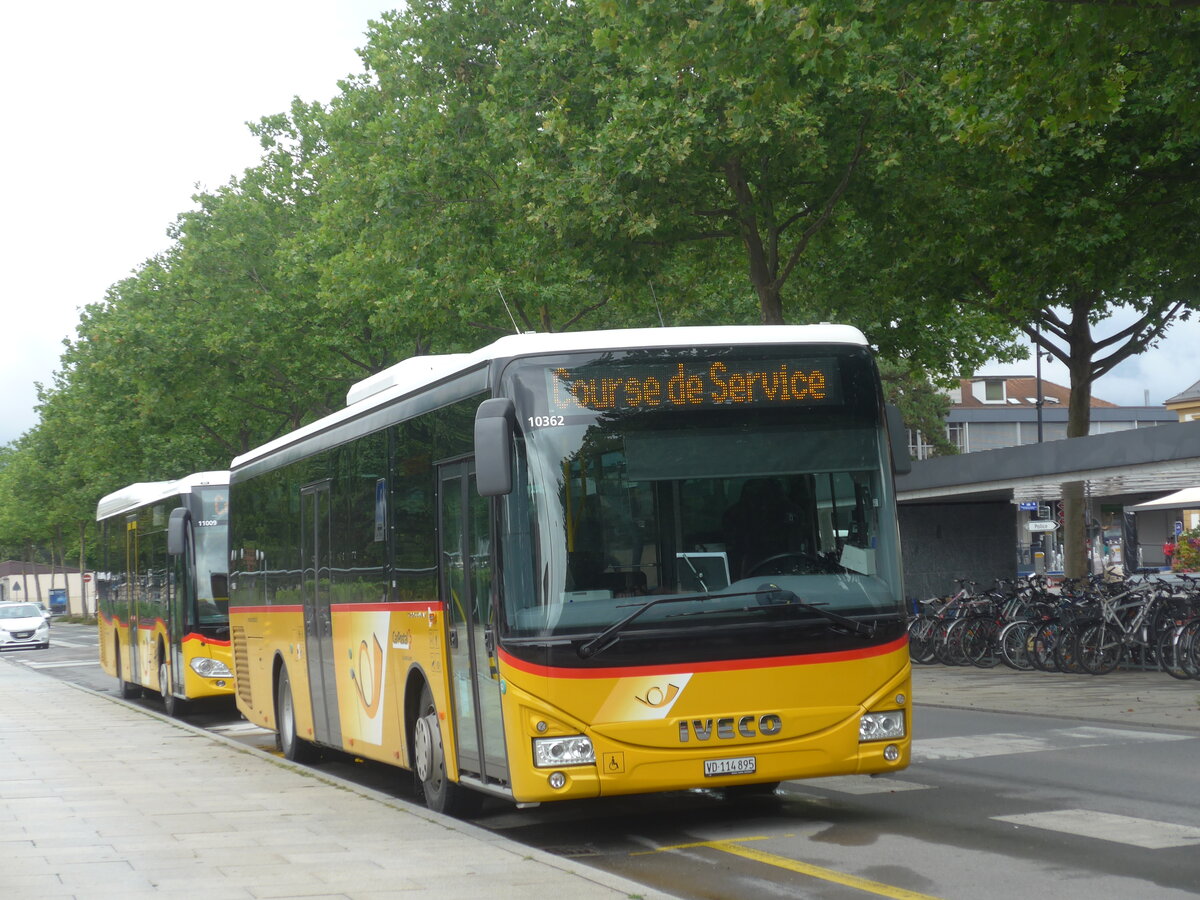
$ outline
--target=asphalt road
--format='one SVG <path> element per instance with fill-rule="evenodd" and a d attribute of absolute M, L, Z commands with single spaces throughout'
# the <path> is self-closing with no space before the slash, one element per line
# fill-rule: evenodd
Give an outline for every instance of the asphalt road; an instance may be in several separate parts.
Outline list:
<path fill-rule="evenodd" d="M 918 698 L 913 766 L 894 777 L 825 779 L 787 783 L 771 798 L 741 803 L 710 790 L 518 809 L 493 802 L 475 822 L 508 837 L 625 876 L 685 898 L 799 897 L 811 898 L 1005 898 L 1052 895 L 1058 900 L 1196 897 L 1200 889 L 1200 733 L 1095 721 L 921 706 Z M 98 668 L 94 628 L 54 624 L 50 650 L 7 652 L 4 658 L 115 696 L 115 683 Z M 328 772 L 414 799 L 406 773 L 335 756 L 318 765 Z M 190 710 L 189 721 L 265 750 L 273 748 L 273 736 L 243 722 L 226 708 Z M 148 709 L 162 708 L 155 697 L 134 701 Z"/>

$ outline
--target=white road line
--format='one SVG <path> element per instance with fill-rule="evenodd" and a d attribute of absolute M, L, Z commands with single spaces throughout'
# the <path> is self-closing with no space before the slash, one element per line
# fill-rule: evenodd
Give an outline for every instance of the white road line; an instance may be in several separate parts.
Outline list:
<path fill-rule="evenodd" d="M 55 647 L 74 648 L 88 648 L 97 647 L 98 643 L 79 643 L 71 641 L 67 641 L 52 637 L 51 640 L 51 645 Z"/>
<path fill-rule="evenodd" d="M 33 669 L 47 669 L 73 667 L 86 667 L 91 666 L 99 668 L 100 664 L 98 660 L 76 661 L 42 662 L 19 660 L 24 665 Z"/>
<path fill-rule="evenodd" d="M 1005 733 L 960 736 L 920 740 L 914 742 L 912 757 L 914 762 L 961 760 L 1007 755 L 1101 746 L 1124 743 L 1145 743 L 1197 739 L 1191 735 L 1139 731 L 1086 726 L 1052 730 L 1035 736 Z"/>
<path fill-rule="evenodd" d="M 245 734 L 249 734 L 259 732 L 273 735 L 274 733 L 249 722 L 240 722 L 227 725 L 218 726 L 210 728 L 207 730 L 224 735 Z"/>
<path fill-rule="evenodd" d="M 1200 828 L 1081 809 L 1069 809 L 1037 813 L 994 817 L 994 820 L 1124 844 L 1152 850 L 1195 845 L 1200 844 Z"/>
<path fill-rule="evenodd" d="M 801 788 L 809 786 L 855 795 L 885 794 L 894 792 L 935 789 L 934 785 L 922 784 L 891 777 L 873 777 L 865 775 L 849 775 L 808 779 L 787 784 Z"/>

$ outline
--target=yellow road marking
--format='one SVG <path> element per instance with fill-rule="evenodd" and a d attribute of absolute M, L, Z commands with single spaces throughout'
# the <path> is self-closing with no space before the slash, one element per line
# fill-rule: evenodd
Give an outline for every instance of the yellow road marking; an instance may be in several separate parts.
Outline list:
<path fill-rule="evenodd" d="M 646 853 L 653 853 L 695 848 L 708 848 L 728 853 L 754 861 L 778 867 L 816 878 L 896 900 L 940 900 L 940 898 L 802 862 L 772 853 L 755 850 L 742 846 L 742 842 L 769 839 L 761 836 L 729 840 L 691 843 L 662 847 Z"/>

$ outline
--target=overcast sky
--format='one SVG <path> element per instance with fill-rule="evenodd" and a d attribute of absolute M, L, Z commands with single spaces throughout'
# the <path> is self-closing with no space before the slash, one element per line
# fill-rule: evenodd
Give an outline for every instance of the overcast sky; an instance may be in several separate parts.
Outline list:
<path fill-rule="evenodd" d="M 165 230 L 190 203 L 197 187 L 213 189 L 259 161 L 260 149 L 245 123 L 288 109 L 292 98 L 326 101 L 339 93 L 338 80 L 363 69 L 354 51 L 365 43 L 366 22 L 394 4 L 378 0 L 212 0 L 202 3 L 120 0 L 104 3 L 65 0 L 54 4 L 8 4 L 0 17 L 0 81 L 6 99 L 0 169 L 7 175 L 0 213 L 0 294 L 4 339 L 0 357 L 0 445 L 13 440 L 36 424 L 36 381 L 48 385 L 84 306 L 102 300 L 106 289 L 169 245 Z M 1160 350 L 1123 365 L 1096 386 L 1095 395 L 1122 405 L 1159 404 L 1200 379 L 1200 325 L 1178 326 Z M 1033 362 L 983 371 L 1033 374 Z M 1047 363 L 1043 376 L 1066 385 L 1063 369 Z"/>
<path fill-rule="evenodd" d="M 0 360 L 0 444 L 12 441 L 37 423 L 35 382 L 50 384 L 66 338 L 73 336 L 81 308 L 102 300 L 108 287 L 169 246 L 166 229 L 191 203 L 197 185 L 214 189 L 259 161 L 262 151 L 245 124 L 288 109 L 293 98 L 327 101 L 339 93 L 338 80 L 363 71 L 355 50 L 364 45 L 368 21 L 396 4 L 384 0 L 209 0 L 187 3 L 158 0 L 61 0 L 55 3 L 9 3 L 0 14 L 0 85 L 5 103 L 0 165 L 6 179 L 0 205 L 0 306 L 4 337 Z"/>

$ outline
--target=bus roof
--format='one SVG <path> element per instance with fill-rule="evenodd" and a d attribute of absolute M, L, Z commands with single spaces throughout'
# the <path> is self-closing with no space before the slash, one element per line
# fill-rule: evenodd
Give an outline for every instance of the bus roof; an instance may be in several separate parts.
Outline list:
<path fill-rule="evenodd" d="M 533 332 L 505 336 L 473 352 L 410 357 L 355 384 L 348 390 L 346 407 L 237 457 L 230 465 L 233 469 L 360 414 L 417 392 L 441 380 L 497 360 L 556 353 L 671 347 L 761 345 L 838 344 L 866 346 L 867 342 L 861 331 L 851 326 L 822 323 L 813 325 L 698 326 L 547 333 Z"/>
<path fill-rule="evenodd" d="M 681 346 L 764 344 L 840 343 L 866 345 L 866 340 L 858 329 L 848 326 L 824 323 L 819 325 L 793 326 L 705 326 L 549 333 L 530 332 L 505 336 L 472 353 L 420 356 L 406 359 L 352 386 L 347 395 L 348 406 L 393 388 L 401 388 L 405 394 L 436 379 L 487 361 L 558 352 Z"/>
<path fill-rule="evenodd" d="M 110 517 L 135 510 L 144 506 L 179 494 L 190 493 L 193 488 L 204 486 L 227 486 L 229 482 L 229 471 L 211 471 L 192 474 L 179 479 L 167 481 L 134 483 L 109 494 L 102 498 L 97 504 L 96 517 L 98 522 Z"/>

